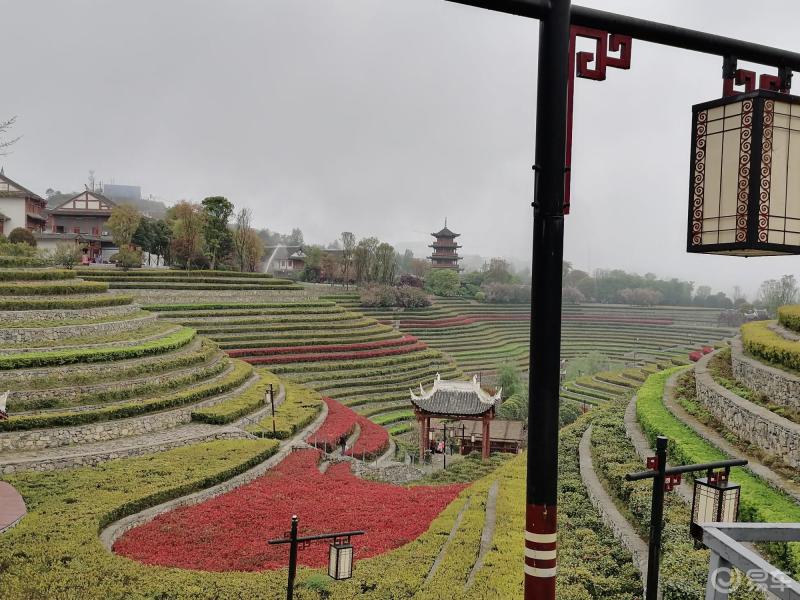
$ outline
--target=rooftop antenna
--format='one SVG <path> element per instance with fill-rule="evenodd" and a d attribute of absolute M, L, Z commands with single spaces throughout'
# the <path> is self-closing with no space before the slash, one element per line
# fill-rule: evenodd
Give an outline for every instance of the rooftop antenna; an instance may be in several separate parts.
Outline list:
<path fill-rule="evenodd" d="M 447 226 L 447 216 L 445 219 L 445 229 Z"/>

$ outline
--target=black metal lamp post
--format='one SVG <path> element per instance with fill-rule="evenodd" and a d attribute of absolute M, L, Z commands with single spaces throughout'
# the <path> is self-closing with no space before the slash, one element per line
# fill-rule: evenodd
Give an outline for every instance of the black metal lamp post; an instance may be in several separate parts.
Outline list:
<path fill-rule="evenodd" d="M 350 538 L 361 535 L 365 535 L 365 531 L 353 531 L 314 535 L 298 537 L 298 526 L 299 520 L 297 516 L 292 515 L 291 528 L 287 538 L 268 540 L 269 545 L 284 544 L 290 544 L 287 590 L 287 600 L 293 600 L 294 581 L 296 576 L 298 547 L 302 544 L 304 546 L 314 541 L 330 540 L 328 573 L 331 578 L 341 580 L 352 577 L 354 553 Z"/>
<path fill-rule="evenodd" d="M 525 600 L 554 600 L 557 558 L 557 518 L 559 399 L 559 372 L 564 215 L 570 210 L 569 185 L 571 175 L 572 103 L 575 76 L 603 81 L 608 68 L 630 69 L 632 39 L 723 57 L 723 96 L 734 94 L 734 85 L 745 85 L 745 92 L 755 92 L 755 74 L 736 68 L 738 59 L 779 68 L 778 76 L 761 76 L 759 86 L 774 91 L 789 91 L 792 70 L 800 70 L 800 54 L 752 43 L 594 9 L 571 5 L 571 0 L 449 0 L 457 3 L 540 20 L 537 90 L 532 279 L 533 284 L 530 347 L 529 388 L 531 392 L 529 414 L 525 542 Z M 800 254 L 800 229 L 795 230 L 800 214 L 795 212 L 799 192 L 787 185 L 783 195 L 764 192 L 763 181 L 782 190 L 773 172 L 766 179 L 759 175 L 764 164 L 774 162 L 774 154 L 765 155 L 767 123 L 754 112 L 751 138 L 763 150 L 760 158 L 747 149 L 739 148 L 750 156 L 751 166 L 747 174 L 738 173 L 733 189 L 726 182 L 725 204 L 734 193 L 736 210 L 732 215 L 728 209 L 716 215 L 706 198 L 714 198 L 713 183 L 702 189 L 702 199 L 698 206 L 697 148 L 700 131 L 693 129 L 692 162 L 689 202 L 689 250 L 695 252 L 720 251 L 744 256 L 777 253 Z M 722 231 L 739 230 L 740 204 L 738 186 L 743 181 L 748 189 L 746 239 L 728 242 Z M 575 52 L 577 36 L 594 40 L 596 52 Z M 790 153 L 784 162 L 788 171 L 800 170 L 800 155 Z M 784 94 L 769 99 L 794 106 L 797 102 Z M 741 118 L 739 130 L 749 128 Z M 716 243 L 713 234 L 704 238 L 706 232 L 717 232 Z M 757 213 L 753 196 L 758 195 Z M 791 131 L 791 111 L 787 131 Z"/>
<path fill-rule="evenodd" d="M 720 479 L 714 478 L 714 489 L 719 495 L 708 494 L 709 484 L 697 483 L 705 480 L 695 480 L 695 500 L 692 512 L 691 532 L 694 536 L 698 523 L 719 521 L 723 516 L 735 521 L 738 510 L 738 486 L 729 483 L 728 476 L 731 467 L 747 465 L 748 461 L 744 459 L 734 459 L 712 463 L 688 465 L 667 468 L 667 454 L 668 438 L 659 435 L 656 442 L 656 456 L 647 459 L 648 470 L 629 474 L 624 478 L 628 481 L 653 480 L 648 560 L 645 596 L 646 600 L 656 600 L 658 596 L 661 545 L 663 526 L 664 493 L 674 490 L 675 486 L 680 485 L 683 473 L 706 471 L 710 473 L 717 469 L 725 469 Z M 698 511 L 699 521 L 694 520 L 695 506 Z M 723 495 L 722 492 L 728 493 L 729 487 L 731 496 Z"/>
<path fill-rule="evenodd" d="M 268 395 L 271 405 L 272 427 L 274 436 L 276 433 L 275 409 L 274 398 L 274 391 L 273 384 L 270 382 L 268 390 L 265 391 L 265 404 L 266 402 L 266 396 Z"/>

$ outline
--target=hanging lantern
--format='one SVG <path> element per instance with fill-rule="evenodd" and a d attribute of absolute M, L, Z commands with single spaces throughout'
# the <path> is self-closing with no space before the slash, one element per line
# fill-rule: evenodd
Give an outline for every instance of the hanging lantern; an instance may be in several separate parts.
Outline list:
<path fill-rule="evenodd" d="M 342 580 L 352 578 L 353 552 L 353 547 L 349 542 L 349 540 L 345 543 L 336 540 L 329 546 L 329 566 L 328 573 L 330 577 L 336 580 Z"/>
<path fill-rule="evenodd" d="M 695 539 L 702 540 L 702 523 L 723 523 L 737 522 L 740 493 L 740 485 L 729 482 L 729 469 L 718 473 L 709 472 L 707 478 L 695 478 L 690 532 Z"/>
<path fill-rule="evenodd" d="M 757 90 L 693 106 L 693 113 L 688 240 L 688 252 L 747 256 L 800 254 L 800 97 L 767 90 Z"/>

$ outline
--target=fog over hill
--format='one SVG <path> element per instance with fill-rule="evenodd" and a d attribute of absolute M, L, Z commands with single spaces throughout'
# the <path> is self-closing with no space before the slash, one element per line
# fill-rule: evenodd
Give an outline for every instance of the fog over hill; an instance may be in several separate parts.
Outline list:
<path fill-rule="evenodd" d="M 139 182 L 159 198 L 199 200 L 219 194 L 254 209 L 255 225 L 282 232 L 300 226 L 309 240 L 329 240 L 344 230 L 425 245 L 446 216 L 462 237 L 465 253 L 530 261 L 537 28 L 533 21 L 433 0 L 282 0 L 237 2 L 235 11 L 228 4 L 200 0 L 188 12 L 181 3 L 143 2 L 98 3 L 45 1 L 13 4 L 14 27 L 5 31 L 0 47 L 15 58 L 4 66 L 6 80 L 14 82 L 14 92 L 3 97 L 0 117 L 19 116 L 14 133 L 24 136 L 2 162 L 7 174 L 38 193 L 63 182 L 80 183 L 88 169 L 118 181 Z M 796 258 L 738 259 L 685 254 L 691 105 L 721 95 L 720 59 L 636 42 L 631 71 L 611 70 L 605 82 L 576 82 L 573 212 L 566 220 L 566 257 L 585 270 L 614 267 L 702 281 L 725 291 L 737 284 L 752 293 L 762 279 L 796 271 Z M 587 5 L 791 49 L 798 48 L 793 5 L 772 0 L 760 11 L 742 0 L 643 2 L 632 0 L 584 0 Z M 95 81 L 103 93 L 66 93 L 53 100 L 53 90 L 76 90 L 84 82 Z M 64 31 L 92 31 L 92 35 L 63 35 Z M 29 31 L 37 31 L 37 44 L 30 44 Z M 741 64 L 762 74 L 764 68 Z"/>

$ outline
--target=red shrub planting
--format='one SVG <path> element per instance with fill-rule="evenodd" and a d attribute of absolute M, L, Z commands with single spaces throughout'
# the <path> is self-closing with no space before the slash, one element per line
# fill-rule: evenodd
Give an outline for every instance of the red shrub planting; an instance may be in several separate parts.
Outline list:
<path fill-rule="evenodd" d="M 689 359 L 694 362 L 698 361 L 703 357 L 703 353 L 700 351 L 694 351 L 690 353 L 689 354 Z"/>
<path fill-rule="evenodd" d="M 306 441 L 316 447 L 324 448 L 327 452 L 331 452 L 343 442 L 354 430 L 358 415 L 353 411 L 334 400 L 329 398 L 323 398 L 328 408 L 328 413 L 323 424 L 316 432 L 308 437 Z"/>
<path fill-rule="evenodd" d="M 291 354 L 342 352 L 361 350 L 368 350 L 389 347 L 401 346 L 413 344 L 418 342 L 417 338 L 411 335 L 406 335 L 399 338 L 369 342 L 352 343 L 348 344 L 316 345 L 296 346 L 234 350 L 228 352 L 229 356 L 234 357 Z"/>
<path fill-rule="evenodd" d="M 359 558 L 368 558 L 399 547 L 415 539 L 428 529 L 432 520 L 455 498 L 465 485 L 399 487 L 389 484 L 358 479 L 344 463 L 332 465 L 324 475 L 318 469 L 319 452 L 315 450 L 294 451 L 277 467 L 251 483 L 200 504 L 182 508 L 163 514 L 146 524 L 128 531 L 114 545 L 114 552 L 147 564 L 210 571 L 253 571 L 284 568 L 288 561 L 288 546 L 268 546 L 267 540 L 284 537 L 294 513 L 300 518 L 300 535 L 364 529 L 366 534 L 352 540 Z M 320 568 L 327 564 L 328 544 L 316 542 L 299 552 L 299 564 Z"/>
<path fill-rule="evenodd" d="M 352 360 L 390 356 L 403 354 L 426 349 L 427 345 L 423 342 L 418 342 L 394 348 L 387 348 L 363 351 L 331 353 L 299 354 L 259 357 L 250 357 L 242 354 L 238 355 L 244 360 L 252 364 L 280 364 L 300 362 L 313 362 L 333 360 Z"/>
<path fill-rule="evenodd" d="M 703 346 L 702 348 L 702 352 L 704 355 L 713 352 L 714 348 L 709 346 Z"/>
<path fill-rule="evenodd" d="M 326 452 L 333 452 L 345 439 L 351 435 L 357 422 L 360 430 L 359 434 L 352 448 L 348 449 L 345 454 L 359 459 L 370 460 L 384 453 L 389 445 L 389 436 L 386 430 L 366 418 L 356 413 L 351 409 L 330 398 L 323 398 L 328 407 L 328 414 L 323 424 L 316 433 L 308 437 L 306 441 L 316 447 L 324 448 Z"/>
<path fill-rule="evenodd" d="M 389 436 L 387 431 L 382 427 L 362 416 L 356 414 L 358 423 L 360 428 L 360 432 L 352 448 L 346 451 L 346 455 L 365 460 L 370 460 L 383 454 L 389 446 Z"/>

